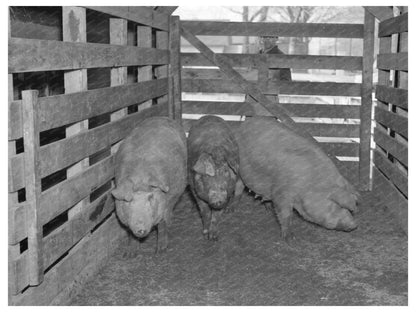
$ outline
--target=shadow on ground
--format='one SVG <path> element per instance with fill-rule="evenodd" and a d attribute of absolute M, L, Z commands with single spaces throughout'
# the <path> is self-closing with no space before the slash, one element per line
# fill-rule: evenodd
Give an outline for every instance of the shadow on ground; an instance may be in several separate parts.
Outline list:
<path fill-rule="evenodd" d="M 122 256 L 128 246 L 121 246 L 100 272 L 74 293 L 69 304 L 74 305 L 407 305 L 408 297 L 407 237 L 400 229 L 389 211 L 373 204 L 370 194 L 365 194 L 357 218 L 360 228 L 349 233 L 326 230 L 305 221 L 296 214 L 293 223 L 293 229 L 296 236 L 294 248 L 287 245 L 280 238 L 278 224 L 272 212 L 268 211 L 259 201 L 245 194 L 239 204 L 234 203 L 235 211 L 225 215 L 220 226 L 220 240 L 214 243 L 203 239 L 201 221 L 190 195 L 186 192 L 176 207 L 169 248 L 167 252 L 159 256 L 155 255 L 156 237 L 154 230 L 144 242 L 137 244 L 140 251 L 136 258 L 126 259 Z"/>

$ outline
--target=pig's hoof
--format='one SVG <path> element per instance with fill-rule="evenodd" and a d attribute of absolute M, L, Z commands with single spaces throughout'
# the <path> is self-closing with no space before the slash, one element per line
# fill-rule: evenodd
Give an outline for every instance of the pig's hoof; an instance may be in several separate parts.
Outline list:
<path fill-rule="evenodd" d="M 296 239 L 294 234 L 292 233 L 284 235 L 282 237 L 286 244 L 290 247 L 295 248 L 296 244 Z"/>
<path fill-rule="evenodd" d="M 213 241 L 218 241 L 218 234 L 219 233 L 210 231 L 208 234 L 208 240 Z"/>

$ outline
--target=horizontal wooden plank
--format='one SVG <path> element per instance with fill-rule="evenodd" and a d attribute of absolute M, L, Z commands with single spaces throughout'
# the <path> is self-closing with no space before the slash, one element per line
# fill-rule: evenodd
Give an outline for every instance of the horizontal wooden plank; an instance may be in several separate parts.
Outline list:
<path fill-rule="evenodd" d="M 303 69 L 331 69 L 354 70 L 362 70 L 362 57 L 352 56 L 329 56 L 307 55 L 296 55 L 274 54 L 265 54 L 261 55 L 257 54 L 238 54 L 226 53 L 221 55 L 226 56 L 230 63 L 234 67 L 257 67 L 260 58 L 265 59 L 269 68 L 280 68 Z M 182 66 L 213 66 L 201 53 L 181 53 L 181 62 Z"/>
<path fill-rule="evenodd" d="M 29 208 L 28 206 L 29 204 L 25 202 L 14 206 L 9 206 L 8 217 L 8 243 L 11 245 L 17 244 L 25 238 L 27 237 L 28 226 L 26 214 Z"/>
<path fill-rule="evenodd" d="M 407 71 L 408 69 L 408 53 L 406 52 L 401 52 L 397 53 L 393 53 L 379 54 L 377 58 L 377 67 L 378 69 L 389 70 L 398 70 Z"/>
<path fill-rule="evenodd" d="M 294 82 L 281 81 L 277 82 L 272 80 L 268 80 L 266 88 L 262 88 L 262 92 L 266 94 L 277 94 L 277 90 L 281 94 L 308 95 L 346 96 L 361 96 L 361 84 L 355 83 L 344 83 L 322 82 L 310 82 L 292 81 Z M 243 88 L 239 85 L 228 80 L 216 79 L 182 79 L 182 92 L 197 92 L 220 93 L 244 93 Z"/>
<path fill-rule="evenodd" d="M 163 30 L 169 30 L 169 25 L 168 23 L 169 15 L 165 14 L 166 13 L 156 11 L 148 7 L 140 6 L 85 6 L 86 8 L 104 13 L 111 15 L 115 17 L 123 18 L 137 23 L 142 24 Z"/>
<path fill-rule="evenodd" d="M 147 100 L 167 94 L 167 78 L 152 80 L 138 83 L 98 89 L 81 92 L 46 97 L 42 97 L 38 99 L 40 130 L 43 131 L 87 119 L 96 116 L 123 108 L 137 103 L 141 103 Z M 9 119 L 9 139 L 15 139 L 22 136 L 21 101 L 14 101 L 9 105 L 9 109 L 16 111 L 14 119 Z"/>
<path fill-rule="evenodd" d="M 359 119 L 360 106 L 346 105 L 335 105 L 313 104 L 308 104 L 280 103 L 280 105 L 287 109 L 290 117 L 308 117 L 331 118 L 348 118 Z M 207 114 L 230 115 L 245 115 L 252 116 L 254 115 L 254 111 L 251 105 L 245 102 L 231 102 L 209 101 L 182 101 L 183 109 L 183 114 Z"/>
<path fill-rule="evenodd" d="M 374 150 L 374 165 L 389 178 L 394 185 L 404 194 L 408 197 L 408 177 L 395 165 L 377 150 Z"/>
<path fill-rule="evenodd" d="M 359 137 L 359 125 L 351 124 L 334 124 L 312 123 L 297 123 L 296 125 L 304 131 L 310 133 L 310 135 L 318 137 Z M 196 120 L 187 119 L 183 119 L 183 126 L 185 131 L 189 131 L 191 126 Z M 234 131 L 238 131 L 238 128 L 241 123 L 240 121 L 226 121 Z"/>
<path fill-rule="evenodd" d="M 359 143 L 352 142 L 350 143 L 343 143 L 323 142 L 318 142 L 319 146 L 328 154 L 334 155 L 336 156 L 351 157 L 358 157 L 359 153 Z"/>
<path fill-rule="evenodd" d="M 118 120 L 103 125 L 59 141 L 41 147 L 40 152 L 40 173 L 42 178 L 54 172 L 67 167 L 76 162 L 84 158 L 94 154 L 111 145 L 121 140 L 129 134 L 140 122 L 149 117 L 167 115 L 167 104 L 158 104 L 158 105 L 148 108 L 136 113 L 128 115 Z"/>
<path fill-rule="evenodd" d="M 373 173 L 373 186 L 372 193 L 380 199 L 380 204 L 381 204 L 389 208 L 390 211 L 394 214 L 403 230 L 408 234 L 408 201 L 386 177 L 376 168 L 374 168 Z"/>
<path fill-rule="evenodd" d="M 49 189 L 41 194 L 39 213 L 39 222 L 43 225 L 45 224 L 89 195 L 92 188 L 99 186 L 110 179 L 114 176 L 114 155 L 113 155 L 95 164 L 84 171 Z"/>
<path fill-rule="evenodd" d="M 409 31 L 408 30 L 408 14 L 407 12 L 405 13 L 395 17 L 390 18 L 386 20 L 380 22 L 379 27 L 379 37 L 384 37 L 389 36 L 393 34 L 405 32 Z"/>
<path fill-rule="evenodd" d="M 181 71 L 181 79 L 228 79 L 227 75 L 218 69 L 206 68 L 197 68 L 199 69 L 191 68 L 183 68 Z M 245 70 L 247 69 L 235 69 L 245 79 L 249 81 L 257 81 L 258 77 L 258 71 L 255 69 Z"/>
<path fill-rule="evenodd" d="M 141 65 L 155 65 L 168 64 L 169 60 L 169 51 L 151 48 L 91 43 L 68 42 L 48 40 L 25 39 L 17 38 L 10 38 L 9 41 L 8 73 L 41 71 L 56 70 L 69 70 L 85 68 L 130 66 Z"/>
<path fill-rule="evenodd" d="M 398 114 L 384 109 L 379 106 L 375 106 L 375 115 L 374 119 L 381 124 L 399 133 L 407 138 L 408 136 L 408 120 L 409 119 L 404 116 L 398 115 Z"/>
<path fill-rule="evenodd" d="M 15 256 L 17 257 L 12 257 L 10 251 L 11 248 L 17 248 L 17 246 L 9 246 L 8 273 L 9 280 L 8 282 L 12 284 L 8 286 L 10 291 L 11 291 L 11 295 L 20 293 L 24 288 L 28 286 L 29 282 L 28 252 L 27 251 L 22 254 Z"/>
<path fill-rule="evenodd" d="M 36 287 L 31 287 L 22 294 L 11 297 L 10 305 L 29 306 L 43 306 L 52 304 L 56 297 L 62 293 L 69 294 L 68 290 L 74 289 L 74 286 L 94 274 L 101 268 L 108 258 L 119 245 L 120 240 L 126 238 L 126 231 L 120 227 L 114 213 L 110 218 L 103 223 L 99 228 L 90 235 L 86 237 L 70 251 L 66 257 L 49 271 L 45 275 L 43 283 Z"/>
<path fill-rule="evenodd" d="M 23 153 L 20 153 L 9 158 L 8 161 L 8 190 L 11 194 L 11 192 L 15 192 L 21 189 L 25 186 L 24 165 Z"/>
<path fill-rule="evenodd" d="M 388 152 L 405 165 L 408 166 L 408 147 L 391 137 L 377 126 L 374 130 L 374 142 Z"/>
<path fill-rule="evenodd" d="M 359 138 L 359 124 L 335 124 L 313 123 L 297 123 L 297 126 L 303 129 L 308 132 L 313 136 L 320 137 L 338 137 Z"/>
<path fill-rule="evenodd" d="M 342 38 L 363 38 L 363 24 L 334 24 L 312 23 L 280 23 L 240 22 L 226 22 L 204 21 L 181 21 L 181 26 L 187 29 L 195 35 L 228 36 L 263 36 L 300 37 L 319 37 Z"/>
<path fill-rule="evenodd" d="M 405 109 L 408 109 L 408 90 L 386 86 L 381 85 L 377 85 L 376 90 L 376 94 L 375 94 L 377 99 L 384 102 L 393 104 Z"/>
<path fill-rule="evenodd" d="M 77 215 L 53 232 L 44 238 L 44 243 L 43 247 L 44 252 L 43 256 L 44 266 L 47 267 L 57 260 L 61 255 L 67 251 L 83 237 L 90 232 L 90 230 L 112 212 L 114 208 L 114 202 L 111 198 L 107 203 L 107 197 L 111 195 L 109 190 L 92 203 L 86 207 Z"/>

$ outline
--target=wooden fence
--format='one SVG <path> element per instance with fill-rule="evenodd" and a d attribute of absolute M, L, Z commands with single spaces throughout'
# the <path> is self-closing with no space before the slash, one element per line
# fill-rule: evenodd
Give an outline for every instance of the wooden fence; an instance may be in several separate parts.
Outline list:
<path fill-rule="evenodd" d="M 382 203 L 387 206 L 393 211 L 400 221 L 402 227 L 407 233 L 408 225 L 408 80 L 408 12 L 403 8 L 401 14 L 384 20 L 380 22 L 378 35 L 380 39 L 380 48 L 377 60 L 377 65 L 379 72 L 379 80 L 376 89 L 377 106 L 375 108 L 375 116 L 376 126 L 374 130 L 374 140 L 376 144 L 374 152 L 374 183 L 373 190 L 379 197 Z"/>
<path fill-rule="evenodd" d="M 321 145 L 329 154 L 344 158 L 340 165 L 341 172 L 355 184 L 366 190 L 370 189 L 370 148 L 372 71 L 374 34 L 374 16 L 366 14 L 364 24 L 312 24 L 217 22 L 193 21 L 181 21 L 181 26 L 197 36 L 261 36 L 268 35 L 298 37 L 320 37 L 355 38 L 367 40 L 369 44 L 364 44 L 363 56 L 290 55 L 266 54 L 241 54 L 223 53 L 233 68 L 251 83 L 258 87 L 265 96 L 306 96 L 315 97 L 324 96 L 361 98 L 361 105 L 332 105 L 295 102 L 291 103 L 279 102 L 297 122 L 300 118 L 308 118 L 296 124 L 302 129 L 318 139 Z M 182 92 L 200 95 L 218 94 L 221 99 L 221 94 L 242 94 L 241 88 L 218 69 L 212 68 L 213 64 L 200 53 L 181 53 L 182 69 Z M 186 130 L 193 124 L 192 114 L 213 114 L 238 117 L 258 115 L 250 104 L 242 100 L 187 100 L 183 100 L 183 123 Z M 294 70 L 321 69 L 362 71 L 362 83 L 347 83 L 304 81 L 275 81 L 269 78 L 268 69 L 281 67 Z M 337 118 L 338 121 L 329 123 L 319 122 L 323 118 Z M 233 127 L 238 127 L 240 118 L 236 118 L 228 123 Z M 349 122 L 352 118 L 356 122 Z"/>
<path fill-rule="evenodd" d="M 122 139 L 144 118 L 156 115 L 174 115 L 174 87 L 179 87 L 168 68 L 170 53 L 180 41 L 174 35 L 179 34 L 175 20 L 148 7 L 12 7 L 10 11 L 9 46 L 9 158 L 9 239 L 9 303 L 15 305 L 47 305 L 64 296 L 76 281 L 98 269 L 100 262 L 113 251 L 125 233 L 119 225 L 114 213 L 114 203 L 109 195 L 114 185 L 114 155 Z"/>

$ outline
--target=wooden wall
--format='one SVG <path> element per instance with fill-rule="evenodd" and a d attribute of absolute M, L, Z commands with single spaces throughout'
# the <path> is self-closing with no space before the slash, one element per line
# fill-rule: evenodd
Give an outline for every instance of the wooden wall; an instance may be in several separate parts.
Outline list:
<path fill-rule="evenodd" d="M 375 117 L 376 125 L 374 131 L 375 148 L 374 153 L 374 179 L 373 192 L 380 197 L 381 204 L 388 206 L 398 218 L 405 232 L 408 228 L 408 48 L 408 15 L 406 7 L 400 7 L 399 15 L 380 21 L 378 36 L 380 40 L 380 47 L 377 59 L 377 66 L 379 74 L 379 79 L 376 89 L 377 106 L 375 108 Z"/>
<path fill-rule="evenodd" d="M 189 21 L 182 21 L 181 25 L 194 35 L 203 36 L 247 36 L 276 35 L 282 37 L 314 37 L 353 38 L 370 40 L 370 44 L 364 47 L 364 56 L 293 55 L 261 54 L 242 54 L 224 53 L 231 64 L 245 79 L 258 86 L 265 95 L 273 98 L 277 95 L 290 101 L 280 101 L 281 105 L 288 110 L 299 126 L 316 138 L 327 152 L 342 159 L 340 170 L 354 184 L 365 190 L 370 189 L 370 146 L 372 70 L 373 56 L 372 43 L 374 39 L 374 17 L 369 15 L 363 24 L 343 24 L 257 23 Z M 242 92 L 239 86 L 229 80 L 220 70 L 212 68 L 212 64 L 199 53 L 181 53 L 182 71 L 182 90 L 185 94 L 183 105 L 183 124 L 188 130 L 195 118 L 203 114 L 217 114 L 225 117 L 232 116 L 233 120 L 229 120 L 231 127 L 239 127 L 240 117 L 262 114 L 252 108 L 244 99 L 244 95 L 239 97 Z M 269 78 L 269 69 L 278 67 L 300 70 L 318 69 L 344 71 L 358 71 L 362 73 L 362 83 L 303 81 L 298 80 L 277 82 Z M 311 100 L 304 102 L 305 98 L 312 98 L 331 97 L 335 99 L 333 103 L 318 103 Z M 208 97 L 215 94 L 218 98 L 213 100 Z M 347 99 L 357 99 L 359 105 Z M 360 169 L 358 159 L 362 163 Z"/>
<path fill-rule="evenodd" d="M 114 203 L 109 195 L 114 185 L 114 155 L 122 139 L 143 119 L 155 115 L 168 115 L 168 88 L 173 85 L 168 79 L 169 50 L 169 16 L 146 7 L 11 7 L 9 29 L 9 130 L 8 135 L 9 161 L 9 303 L 13 305 L 47 305 L 63 295 L 75 282 L 99 267 L 99 263 L 117 247 L 118 241 L 125 235 L 114 214 Z"/>

